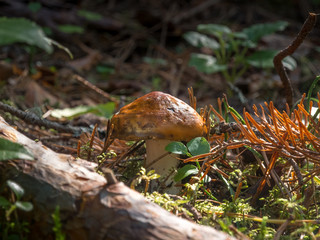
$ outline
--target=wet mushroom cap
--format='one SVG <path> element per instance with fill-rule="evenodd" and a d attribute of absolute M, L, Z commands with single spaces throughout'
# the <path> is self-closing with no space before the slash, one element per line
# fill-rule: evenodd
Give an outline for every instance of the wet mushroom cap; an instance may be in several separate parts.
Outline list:
<path fill-rule="evenodd" d="M 131 103 L 121 108 L 119 112 L 112 117 L 111 122 L 114 126 L 112 137 L 125 140 L 160 139 L 165 139 L 179 141 L 188 141 L 196 137 L 206 135 L 207 131 L 205 123 L 202 117 L 191 107 L 183 101 L 172 96 L 158 91 L 152 92 L 137 99 Z"/>

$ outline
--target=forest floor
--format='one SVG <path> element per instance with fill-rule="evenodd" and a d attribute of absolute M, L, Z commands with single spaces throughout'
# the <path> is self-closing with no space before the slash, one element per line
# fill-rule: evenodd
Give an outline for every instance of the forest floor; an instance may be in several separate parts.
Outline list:
<path fill-rule="evenodd" d="M 24 17 L 36 22 L 49 37 L 70 50 L 73 56 L 72 60 L 63 49 L 55 48 L 52 54 L 47 54 L 41 49 L 20 44 L 13 44 L 0 47 L 0 99 L 21 110 L 34 113 L 49 120 L 76 126 L 91 126 L 97 123 L 101 129 L 105 129 L 108 119 L 123 106 L 152 91 L 164 91 L 189 103 L 188 87 L 192 87 L 199 108 L 212 105 L 216 110 L 219 106 L 217 99 L 226 95 L 230 106 L 242 113 L 244 107 L 252 114 L 252 104 L 257 105 L 272 101 L 277 108 L 285 109 L 286 94 L 279 76 L 276 71 L 270 64 L 262 67 L 250 63 L 238 52 L 231 52 L 224 62 L 217 63 L 227 68 L 227 72 L 204 69 L 198 62 L 192 64 L 190 60 L 194 53 L 212 55 L 217 53 L 202 42 L 202 46 L 196 46 L 186 39 L 186 33 L 195 32 L 200 24 L 216 24 L 227 27 L 233 33 L 237 33 L 256 24 L 287 22 L 282 30 L 261 36 L 254 47 L 246 49 L 245 57 L 252 55 L 255 51 L 272 50 L 280 51 L 286 48 L 297 35 L 308 16 L 308 11 L 314 12 L 319 5 L 314 6 L 307 1 L 294 1 L 284 4 L 273 1 L 261 1 L 253 3 L 249 1 L 221 1 L 217 0 L 197 1 L 85 1 L 7 1 L 0 2 L 0 15 L 10 17 Z M 296 63 L 291 71 L 287 71 L 293 88 L 294 102 L 300 99 L 303 93 L 307 93 L 319 72 L 320 39 L 318 23 L 302 44 L 292 56 Z M 80 151 L 77 147 L 79 138 L 83 147 L 89 140 L 89 135 L 75 136 L 71 134 L 61 134 L 28 124 L 6 114 L 6 120 L 32 139 L 37 139 L 55 151 L 76 155 Z M 242 225 L 236 220 L 237 227 L 241 226 L 251 230 L 242 231 L 255 239 L 270 239 L 266 236 L 274 236 L 278 225 L 272 225 L 272 230 L 251 223 Z M 235 211 L 241 212 L 241 206 L 248 212 L 250 207 L 243 202 L 256 190 L 258 180 L 251 177 L 247 190 L 238 206 L 225 205 Z M 232 199 L 232 192 L 223 189 L 224 183 L 220 178 L 218 185 L 219 190 L 210 190 L 220 204 L 226 199 Z M 211 37 L 227 47 L 236 44 L 243 50 L 245 40 L 239 38 L 220 41 L 215 35 Z M 128 144 L 118 141 L 111 148 L 120 155 L 129 150 Z M 236 160 L 233 164 L 221 163 L 228 173 L 231 181 L 235 176 Z M 223 228 L 228 224 L 217 221 L 213 224 L 208 216 L 201 223 Z M 130 164 L 135 165 L 135 161 L 143 159 L 144 150 L 137 151 L 132 156 L 135 160 Z M 133 177 L 131 172 L 124 176 L 123 170 L 115 169 L 129 184 Z M 93 147 L 97 152 L 102 149 L 103 141 L 97 138 Z M 261 202 L 257 205 L 263 216 L 266 209 L 271 210 L 270 206 L 266 207 Z M 77 108 L 75 113 L 70 111 L 59 112 L 55 109 Z M 270 218 L 284 217 L 285 213 L 271 213 Z M 90 159 L 98 163 L 98 155 L 93 152 Z M 251 164 L 254 158 L 252 154 L 244 157 Z M 276 196 L 278 192 L 267 196 L 267 188 L 264 192 L 264 197 Z M 294 231 L 293 227 L 289 227 L 288 236 Z M 235 159 L 237 155 L 233 153 L 229 157 Z M 253 229 L 258 229 L 259 234 L 255 234 Z M 234 79 L 232 73 L 239 73 Z M 104 110 L 98 109 L 97 105 L 102 106 Z M 291 213 L 297 210 L 291 207 Z M 78 106 L 85 106 L 80 111 Z M 91 114 L 99 112 L 100 116 Z M 241 59 L 239 65 L 236 59 Z M 259 235 L 263 230 L 265 235 Z"/>

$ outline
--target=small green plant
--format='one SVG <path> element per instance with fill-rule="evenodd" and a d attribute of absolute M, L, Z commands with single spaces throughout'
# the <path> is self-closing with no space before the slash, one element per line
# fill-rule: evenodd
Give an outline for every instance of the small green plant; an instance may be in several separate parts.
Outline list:
<path fill-rule="evenodd" d="M 110 151 L 102 153 L 101 154 L 97 156 L 96 161 L 97 159 L 98 166 L 96 168 L 97 173 L 103 176 L 104 176 L 104 174 L 102 170 L 101 171 L 101 167 L 105 164 L 107 160 L 113 158 L 117 156 L 117 154 L 112 150 L 110 150 Z M 80 153 L 81 156 L 81 151 Z M 81 148 L 79 149 L 81 150 Z"/>
<path fill-rule="evenodd" d="M 110 150 L 110 151 L 102 153 L 101 154 L 97 156 L 97 159 L 100 167 L 101 163 L 102 164 L 108 159 L 116 157 L 118 155 L 113 151 L 115 150 Z"/>
<path fill-rule="evenodd" d="M 171 198 L 168 194 L 164 193 L 165 194 L 161 194 L 157 192 L 152 192 L 154 193 L 147 193 L 146 196 L 147 199 L 157 204 L 162 207 L 168 211 L 173 213 L 176 214 L 184 212 L 185 213 L 190 216 L 192 216 L 192 212 L 191 214 L 183 205 L 189 202 L 190 201 L 184 198 L 179 199 L 175 199 Z"/>
<path fill-rule="evenodd" d="M 304 236 L 303 240 L 304 239 L 308 239 L 313 240 L 319 239 L 319 229 L 319 225 L 317 224 L 303 223 L 303 225 L 302 226 L 298 228 L 290 234 L 291 239 L 296 239 L 299 237 Z M 318 234 L 313 233 L 316 232 L 318 233 Z"/>
<path fill-rule="evenodd" d="M 229 177 L 228 181 L 232 187 L 236 189 L 240 181 L 241 181 L 242 186 L 241 189 L 246 189 L 248 187 L 247 182 L 243 176 L 244 173 L 239 169 L 235 169 L 233 172 L 229 173 Z"/>
<path fill-rule="evenodd" d="M 292 199 L 280 198 L 276 199 L 272 205 L 278 205 L 282 208 L 280 211 L 280 218 L 285 219 L 285 218 L 298 219 L 304 219 L 305 217 L 305 213 L 303 212 L 307 210 L 306 209 L 303 205 L 303 198 L 297 199 L 297 195 L 294 195 L 290 198 Z"/>
<path fill-rule="evenodd" d="M 29 202 L 21 201 L 21 199 L 24 194 L 24 189 L 20 185 L 13 181 L 7 180 L 6 182 L 8 187 L 11 189 L 10 197 L 8 198 L 0 195 L 0 240 L 1 239 L 17 238 L 24 239 L 24 234 L 28 232 L 28 222 L 20 222 L 19 219 L 17 209 L 27 212 L 33 210 L 33 205 Z M 10 141 L 0 137 L 0 161 L 4 161 L 16 159 L 34 160 L 34 156 L 26 149 L 21 145 Z M 4 210 L 4 214 L 1 214 L 3 212 Z M 4 219 L 1 217 L 4 216 Z"/>
<path fill-rule="evenodd" d="M 128 179 L 133 179 L 137 177 L 137 175 L 140 171 L 143 164 L 142 161 L 127 161 L 125 171 L 123 171 L 121 177 L 119 179 L 122 181 L 128 181 Z"/>
<path fill-rule="evenodd" d="M 145 186 L 144 193 L 146 194 L 148 190 L 150 182 L 160 177 L 160 175 L 155 173 L 155 170 L 151 170 L 148 172 L 145 171 L 147 170 L 143 167 L 142 166 L 138 174 L 137 173 L 138 177 L 133 180 L 130 186 L 133 189 L 135 189 L 135 186 L 139 184 L 143 181 L 145 181 Z"/>
<path fill-rule="evenodd" d="M 236 199 L 231 201 L 225 200 L 222 201 L 224 202 L 220 205 L 222 209 L 223 213 L 223 218 L 219 219 L 218 222 L 222 228 L 226 231 L 224 227 L 220 224 L 228 224 L 232 223 L 240 232 L 245 232 L 249 229 L 252 228 L 252 222 L 245 217 L 254 209 L 249 205 L 248 199 L 244 199 L 238 198 Z"/>
<path fill-rule="evenodd" d="M 55 239 L 58 240 L 63 240 L 65 239 L 65 235 L 62 231 L 62 226 L 60 216 L 60 207 L 58 206 L 56 206 L 55 211 L 52 215 L 53 221 L 54 221 L 54 225 L 53 229 L 52 229 L 55 234 Z"/>
<path fill-rule="evenodd" d="M 187 183 L 184 185 L 186 189 L 186 193 L 189 198 L 194 202 L 197 198 L 200 192 L 199 193 L 200 188 L 211 198 L 216 201 L 216 198 L 203 188 L 204 183 L 210 182 L 211 178 L 207 175 L 203 177 L 203 173 L 200 171 L 201 167 L 198 161 L 194 161 L 196 165 L 191 164 L 187 164 L 182 167 L 178 169 L 176 174 L 174 177 L 174 182 L 179 182 L 188 177 L 192 176 L 193 183 Z M 207 140 L 203 137 L 196 137 L 188 142 L 186 145 L 181 142 L 172 142 L 165 147 L 166 151 L 177 154 L 184 155 L 189 157 L 193 157 L 210 153 L 210 145 Z"/>
<path fill-rule="evenodd" d="M 268 218 L 263 216 L 262 221 L 259 227 L 259 228 L 249 231 L 249 237 L 255 240 L 266 240 L 270 239 L 270 240 L 274 238 L 274 234 L 276 233 L 275 229 L 272 228 L 267 226 L 267 222 Z"/>
<path fill-rule="evenodd" d="M 223 231 L 227 233 L 232 236 L 234 236 L 233 232 L 231 231 L 229 227 L 232 223 L 230 220 L 231 219 L 218 219 L 217 222 L 220 226 L 222 230 Z"/>
<path fill-rule="evenodd" d="M 87 158 L 89 153 L 93 152 L 95 150 L 92 148 L 90 148 L 90 141 L 87 141 L 85 144 L 81 145 L 80 150 L 80 157 L 83 158 Z"/>
<path fill-rule="evenodd" d="M 25 234 L 28 233 L 28 222 L 20 222 L 17 209 L 27 212 L 32 211 L 33 207 L 32 203 L 20 200 L 24 194 L 24 189 L 17 183 L 11 180 L 7 180 L 7 185 L 11 191 L 10 196 L 8 199 L 3 196 L 0 196 L 0 208 L 4 210 L 4 219 L 0 218 L 0 238 L 5 240 L 6 239 L 11 239 L 16 238 L 25 239 Z M 0 212 L 1 214 L 1 209 Z"/>
<path fill-rule="evenodd" d="M 277 50 L 256 50 L 259 40 L 264 36 L 275 32 L 284 30 L 288 23 L 279 20 L 278 22 L 253 25 L 239 32 L 235 32 L 225 25 L 213 24 L 202 24 L 198 25 L 197 32 L 192 31 L 184 34 L 184 39 L 193 46 L 199 48 L 206 48 L 212 51 L 212 54 L 195 53 L 191 54 L 189 65 L 194 67 L 199 71 L 209 74 L 219 72 L 221 72 L 227 81 L 232 84 L 247 71 L 248 67 L 251 66 L 261 68 L 273 68 L 273 57 L 277 54 Z M 284 66 L 291 70 L 292 70 L 296 67 L 296 63 L 294 59 L 288 56 L 284 61 Z"/>
<path fill-rule="evenodd" d="M 208 153 L 210 152 L 210 145 L 207 140 L 203 137 L 197 137 L 188 142 L 186 145 L 181 142 L 172 142 L 165 147 L 166 151 L 176 154 L 183 155 L 190 157 Z M 182 167 L 183 168 L 178 169 L 177 173 L 174 178 L 176 182 L 180 181 L 187 177 L 191 175 L 198 174 L 199 172 L 200 166 L 198 162 L 196 162 L 197 166 L 196 166 L 192 164 L 187 164 Z"/>
<path fill-rule="evenodd" d="M 215 213 L 219 212 L 223 212 L 221 204 L 219 205 L 217 205 L 218 202 L 215 203 L 210 200 L 207 199 L 201 200 L 200 199 L 195 202 L 194 206 L 197 210 L 202 216 L 200 223 L 204 225 L 209 225 L 214 227 L 216 223 L 212 220 L 215 220 L 217 217 Z"/>
<path fill-rule="evenodd" d="M 226 214 L 230 213 L 243 215 L 244 214 L 249 214 L 253 209 L 250 205 L 248 199 L 244 199 L 238 198 L 234 201 L 232 201 L 224 200 L 221 206 L 224 213 Z M 241 217 L 236 217 L 235 219 L 234 217 L 234 222 L 239 222 L 243 221 L 243 218 Z"/>

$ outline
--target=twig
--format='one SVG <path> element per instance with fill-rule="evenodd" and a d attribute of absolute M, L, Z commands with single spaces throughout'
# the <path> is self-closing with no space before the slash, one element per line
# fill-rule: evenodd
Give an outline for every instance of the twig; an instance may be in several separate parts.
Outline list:
<path fill-rule="evenodd" d="M 78 139 L 77 150 L 77 157 L 80 158 L 81 145 L 81 141 L 79 140 Z"/>
<path fill-rule="evenodd" d="M 81 83 L 87 87 L 94 91 L 100 95 L 113 102 L 118 103 L 119 103 L 119 100 L 114 97 L 113 97 L 109 94 L 105 92 L 90 82 L 79 75 L 74 73 L 73 78 Z"/>
<path fill-rule="evenodd" d="M 3 112 L 8 112 L 13 115 L 19 118 L 25 122 L 29 124 L 46 127 L 47 128 L 51 128 L 61 132 L 65 132 L 72 133 L 78 136 L 79 135 L 83 132 L 91 132 L 92 130 L 91 128 L 81 127 L 77 127 L 64 125 L 44 119 L 43 119 L 39 117 L 35 114 L 31 112 L 25 112 L 21 110 L 15 108 L 4 103 L 0 102 L 0 110 L 5 111 Z"/>
<path fill-rule="evenodd" d="M 184 207 L 193 214 L 194 219 L 197 221 L 202 219 L 203 218 L 201 214 L 193 205 L 188 202 L 186 203 L 184 203 L 183 206 Z M 168 194 L 170 198 L 171 198 L 176 201 L 177 200 L 185 200 L 181 197 L 176 195 Z"/>
<path fill-rule="evenodd" d="M 220 2 L 220 0 L 209 0 L 202 3 L 197 6 L 191 8 L 186 11 L 183 12 L 175 16 L 172 20 L 173 23 L 176 24 L 180 23 L 182 20 L 190 18 L 195 15 L 205 10 L 206 10 L 213 5 L 214 5 Z"/>
<path fill-rule="evenodd" d="M 315 24 L 316 20 L 316 14 L 314 13 L 309 13 L 309 15 L 297 36 L 296 37 L 291 43 L 288 47 L 282 50 L 275 56 L 273 60 L 275 68 L 280 77 L 285 89 L 286 99 L 286 100 L 290 107 L 294 106 L 293 105 L 293 89 L 289 78 L 286 72 L 282 63 L 282 60 L 286 57 L 293 54 L 295 51 L 301 44 L 309 33 L 313 28 Z"/>
<path fill-rule="evenodd" d="M 231 230 L 229 231 L 232 231 L 233 232 L 235 237 L 240 240 L 250 240 L 250 238 L 248 237 L 243 233 L 236 227 L 232 224 L 227 227 Z"/>
<path fill-rule="evenodd" d="M 301 187 L 304 183 L 303 184 L 303 179 L 300 169 L 298 165 L 294 160 L 290 158 L 286 158 L 286 159 L 290 164 L 293 168 L 297 178 L 299 184 Z"/>
<path fill-rule="evenodd" d="M 194 95 L 193 88 L 191 87 L 189 88 L 188 89 L 189 98 L 190 102 L 190 106 L 196 110 L 197 101 L 195 96 Z"/>
<path fill-rule="evenodd" d="M 290 221 L 288 218 L 285 222 L 283 222 L 277 230 L 276 234 L 274 236 L 273 240 L 277 240 L 281 238 L 280 237 L 287 227 L 289 225 Z"/>
<path fill-rule="evenodd" d="M 93 144 L 96 131 L 98 125 L 96 124 L 95 123 L 94 129 L 93 129 L 89 143 L 89 147 L 88 151 L 87 160 L 90 161 L 92 148 Z"/>
<path fill-rule="evenodd" d="M 113 169 L 115 165 L 117 165 L 119 162 L 120 161 L 125 159 L 130 155 L 132 154 L 140 148 L 145 142 L 143 141 L 137 141 L 133 144 L 132 144 L 130 148 L 125 152 L 117 157 L 117 158 L 112 164 L 110 168 Z M 99 166 L 98 169 L 101 169 L 99 168 L 103 166 Z"/>
<path fill-rule="evenodd" d="M 112 122 L 109 120 L 108 120 L 106 132 L 105 137 L 104 146 L 101 152 L 101 154 L 107 151 L 108 147 L 113 143 L 114 139 L 111 138 L 112 133 L 114 128 L 114 125 L 110 123 Z"/>

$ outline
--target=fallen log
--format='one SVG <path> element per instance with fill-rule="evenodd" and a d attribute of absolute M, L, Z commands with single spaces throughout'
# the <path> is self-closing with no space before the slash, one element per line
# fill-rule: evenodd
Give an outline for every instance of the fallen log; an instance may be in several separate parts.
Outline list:
<path fill-rule="evenodd" d="M 0 136 L 23 145 L 35 156 L 35 161 L 17 160 L 0 162 L 0 185 L 4 185 L 6 180 L 10 179 L 21 185 L 25 191 L 25 199 L 33 203 L 34 209 L 30 212 L 21 214 L 22 219 L 30 222 L 30 230 L 29 239 L 54 239 L 52 214 L 58 205 L 60 209 L 60 216 L 62 224 L 62 230 L 66 235 L 66 239 L 84 240 L 89 239 L 112 239 L 116 240 L 127 239 L 133 240 L 138 239 L 206 239 L 214 240 L 235 239 L 228 235 L 215 229 L 206 226 L 202 226 L 178 217 L 168 212 L 157 205 L 148 201 L 139 193 L 127 187 L 122 183 L 115 180 L 110 173 L 106 179 L 94 171 L 96 164 L 80 159 L 76 159 L 70 155 L 56 153 L 43 145 L 28 138 L 10 126 L 0 116 Z"/>

